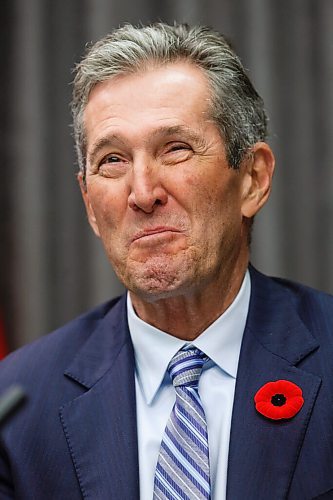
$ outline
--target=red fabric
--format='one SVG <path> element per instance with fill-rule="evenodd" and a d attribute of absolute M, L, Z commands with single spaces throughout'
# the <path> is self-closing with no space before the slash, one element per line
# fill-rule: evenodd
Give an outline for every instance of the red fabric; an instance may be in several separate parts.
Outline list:
<path fill-rule="evenodd" d="M 3 359 L 8 353 L 8 348 L 5 335 L 5 332 L 3 320 L 0 314 L 0 359 Z"/>
<path fill-rule="evenodd" d="M 294 417 L 299 412 L 303 405 L 304 401 L 301 388 L 292 382 L 285 380 L 279 380 L 267 383 L 259 389 L 254 398 L 255 404 L 257 411 L 266 417 L 273 420 L 288 419 Z"/>

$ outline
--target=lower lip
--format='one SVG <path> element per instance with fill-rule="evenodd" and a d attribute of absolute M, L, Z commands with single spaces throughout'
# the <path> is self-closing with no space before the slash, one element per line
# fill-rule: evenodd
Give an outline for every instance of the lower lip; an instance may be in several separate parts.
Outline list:
<path fill-rule="evenodd" d="M 134 240 L 133 243 L 146 244 L 164 243 L 170 240 L 173 240 L 176 236 L 180 235 L 180 233 L 175 231 L 162 231 L 160 232 L 159 232 L 148 234 Z"/>

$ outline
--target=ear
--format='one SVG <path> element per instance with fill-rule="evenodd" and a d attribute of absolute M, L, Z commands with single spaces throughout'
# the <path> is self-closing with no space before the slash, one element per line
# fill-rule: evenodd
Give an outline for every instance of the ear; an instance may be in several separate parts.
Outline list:
<path fill-rule="evenodd" d="M 89 198 L 89 194 L 86 183 L 85 176 L 82 172 L 79 172 L 77 176 L 77 180 L 78 180 L 82 196 L 85 206 L 89 223 L 93 230 L 96 235 L 96 236 L 100 237 L 100 234 L 95 215 Z"/>
<path fill-rule="evenodd" d="M 270 194 L 275 163 L 274 155 L 269 145 L 263 142 L 258 142 L 253 147 L 243 166 L 244 172 L 243 171 L 242 215 L 247 218 L 252 218 L 258 212 L 268 199 Z"/>

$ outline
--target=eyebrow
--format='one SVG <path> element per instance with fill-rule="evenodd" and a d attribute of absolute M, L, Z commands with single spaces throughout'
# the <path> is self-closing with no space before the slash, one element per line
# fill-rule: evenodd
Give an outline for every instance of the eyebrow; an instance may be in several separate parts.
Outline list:
<path fill-rule="evenodd" d="M 191 140 L 198 146 L 203 145 L 203 138 L 198 134 L 188 127 L 183 125 L 175 125 L 173 126 L 165 126 L 158 128 L 151 132 L 150 136 L 148 140 L 149 141 L 156 138 L 170 136 L 178 134 L 184 134 L 187 138 Z M 114 134 L 110 134 L 97 140 L 93 145 L 91 152 L 88 155 L 90 163 L 93 163 L 100 150 L 115 144 L 116 143 L 122 146 L 126 145 L 126 142 L 119 136 Z"/>
<path fill-rule="evenodd" d="M 205 143 L 204 139 L 201 135 L 185 125 L 177 125 L 173 126 L 167 126 L 159 128 L 152 132 L 151 137 L 161 137 L 165 136 L 165 137 L 174 135 L 179 134 L 183 134 L 185 139 L 191 140 L 196 146 L 200 148 L 204 147 Z"/>
<path fill-rule="evenodd" d="M 120 143 L 120 145 L 124 145 L 125 143 L 120 137 L 115 135 L 116 134 L 111 134 L 97 140 L 93 145 L 92 150 L 88 153 L 89 163 L 93 163 L 100 150 L 101 150 L 112 145 L 116 143 Z"/>

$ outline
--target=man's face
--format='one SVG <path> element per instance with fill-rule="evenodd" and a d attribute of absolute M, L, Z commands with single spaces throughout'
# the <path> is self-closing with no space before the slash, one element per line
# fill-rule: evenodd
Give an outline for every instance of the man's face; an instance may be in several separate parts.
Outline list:
<path fill-rule="evenodd" d="M 179 62 L 140 73 L 122 76 L 97 84 L 91 92 L 84 116 L 87 144 L 87 160 L 86 191 L 82 188 L 90 222 L 95 232 L 102 240 L 109 258 L 118 276 L 128 289 L 140 297 L 152 301 L 160 298 L 195 293 L 213 281 L 220 281 L 231 274 L 244 250 L 246 238 L 242 213 L 244 174 L 233 170 L 227 164 L 224 143 L 216 125 L 209 117 L 210 94 L 206 78 L 200 69 L 188 63 Z"/>

